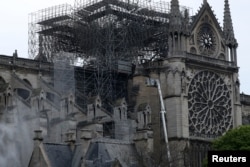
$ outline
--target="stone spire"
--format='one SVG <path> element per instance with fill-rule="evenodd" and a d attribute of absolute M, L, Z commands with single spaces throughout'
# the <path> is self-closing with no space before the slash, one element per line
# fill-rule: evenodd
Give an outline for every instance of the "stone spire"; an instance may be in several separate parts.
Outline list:
<path fill-rule="evenodd" d="M 171 0 L 171 14 L 179 14 L 180 12 L 179 5 L 179 1 L 177 0 Z"/>
<path fill-rule="evenodd" d="M 237 42 L 234 35 L 233 25 L 232 22 L 230 9 L 228 0 L 225 0 L 224 17 L 223 29 L 224 35 L 226 42 L 227 45 L 236 46 L 237 44 Z"/>
<path fill-rule="evenodd" d="M 203 0 L 203 4 L 207 4 L 207 0 Z"/>
<path fill-rule="evenodd" d="M 177 0 L 172 0 L 171 3 L 171 7 L 175 6 L 178 7 L 179 7 L 179 1 Z"/>
<path fill-rule="evenodd" d="M 170 20 L 170 27 L 176 30 L 180 30 L 178 29 L 182 27 L 181 26 L 182 22 L 180 9 L 179 2 L 178 0 L 171 0 L 171 5 Z"/>
<path fill-rule="evenodd" d="M 169 41 L 169 45 L 172 47 L 169 47 L 169 55 L 176 56 L 178 56 L 181 52 L 185 50 L 185 43 L 186 37 L 185 37 L 188 33 L 188 27 L 189 21 L 188 23 L 189 15 L 187 10 L 184 15 L 184 17 L 181 13 L 179 4 L 179 0 L 171 0 L 171 8 L 169 22 L 169 34 L 170 36 Z"/>

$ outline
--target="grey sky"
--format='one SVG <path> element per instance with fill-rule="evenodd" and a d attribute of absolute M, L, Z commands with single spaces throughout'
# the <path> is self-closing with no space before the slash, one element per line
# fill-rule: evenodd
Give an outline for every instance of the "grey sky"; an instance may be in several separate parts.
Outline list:
<path fill-rule="evenodd" d="M 15 49 L 17 49 L 20 57 L 28 57 L 28 14 L 44 8 L 56 5 L 67 3 L 73 5 L 75 0 L 13 0 L 9 0 L 1 2 L 0 19 L 1 26 L 0 27 L 0 54 L 7 55 L 12 55 Z M 248 45 L 250 36 L 248 32 L 249 32 L 250 28 L 250 11 L 249 7 L 250 5 L 250 1 L 246 0 L 229 0 L 231 11 L 232 18 L 234 26 L 235 34 L 239 44 L 238 51 L 238 65 L 240 69 L 241 92 L 248 94 L 250 94 L 250 77 L 248 76 L 250 72 L 250 67 L 249 62 L 250 58 L 248 54 L 248 48 L 250 48 Z M 212 7 L 222 27 L 223 24 L 224 0 L 208 0 L 208 2 Z M 204 0 L 179 0 L 181 5 L 187 6 L 193 9 L 193 14 L 197 13 L 197 12 L 203 1 Z"/>

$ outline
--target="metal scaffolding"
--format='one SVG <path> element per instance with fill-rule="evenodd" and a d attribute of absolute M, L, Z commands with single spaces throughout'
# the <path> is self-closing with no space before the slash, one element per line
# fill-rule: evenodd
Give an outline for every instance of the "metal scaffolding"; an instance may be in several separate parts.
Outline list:
<path fill-rule="evenodd" d="M 76 0 L 74 6 L 75 7 L 65 4 L 47 8 L 34 13 L 30 14 L 29 18 L 29 55 L 32 59 L 40 54 L 44 54 L 49 61 L 53 61 L 54 54 L 61 51 L 75 53 L 79 56 L 95 58 L 96 54 L 94 56 L 90 54 L 96 47 L 99 50 L 107 50 L 112 51 L 114 58 L 119 57 L 119 59 L 125 58 L 128 59 L 137 59 L 139 52 L 144 52 L 144 56 L 148 58 L 161 53 L 156 53 L 159 46 L 154 45 L 161 43 L 156 40 L 165 33 L 167 29 L 169 7 L 168 3 L 159 2 L 157 3 L 141 0 Z"/>
<path fill-rule="evenodd" d="M 73 26 L 73 20 L 71 16 L 73 9 L 70 5 L 66 4 L 62 4 L 64 5 L 59 5 L 40 10 L 37 12 L 29 14 L 29 34 L 28 45 L 29 49 L 28 52 L 30 58 L 34 58 L 37 56 L 42 55 L 46 56 L 49 61 L 53 61 L 53 56 L 58 52 L 66 50 L 65 48 L 70 46 L 69 45 L 67 38 L 70 38 L 72 34 L 71 34 L 70 30 L 72 30 Z"/>
<path fill-rule="evenodd" d="M 49 8 L 30 14 L 29 31 L 29 57 L 38 59 L 42 56 L 46 58 L 49 62 L 53 62 L 55 56 L 61 53 L 72 55 L 74 60 L 81 60 L 83 68 L 77 68 L 75 76 L 77 97 L 85 101 L 90 96 L 100 95 L 103 101 L 113 101 L 121 96 L 126 96 L 126 84 L 128 76 L 131 74 L 133 64 L 138 64 L 164 58 L 168 53 L 168 28 L 170 4 L 162 1 L 156 2 L 145 0 L 75 0 L 74 7 L 67 5 L 61 5 Z"/>

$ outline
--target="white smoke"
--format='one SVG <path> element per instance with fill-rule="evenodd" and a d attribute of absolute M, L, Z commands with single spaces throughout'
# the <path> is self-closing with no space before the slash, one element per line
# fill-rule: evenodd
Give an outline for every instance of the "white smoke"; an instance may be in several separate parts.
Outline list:
<path fill-rule="evenodd" d="M 15 126 L 9 124 L 4 122 L 3 121 L 0 125 L 0 166 L 3 167 L 21 167 L 20 162 L 20 158 L 18 154 L 17 134 L 18 133 Z"/>
<path fill-rule="evenodd" d="M 23 116 L 28 113 L 27 111 L 27 107 L 25 107 L 19 102 L 18 104 L 17 101 L 15 107 L 6 107 L 2 112 L 0 115 L 0 167 L 24 167 L 28 166 L 28 164 L 33 148 L 33 146 L 31 130 L 28 126 L 27 122 L 23 119 Z"/>

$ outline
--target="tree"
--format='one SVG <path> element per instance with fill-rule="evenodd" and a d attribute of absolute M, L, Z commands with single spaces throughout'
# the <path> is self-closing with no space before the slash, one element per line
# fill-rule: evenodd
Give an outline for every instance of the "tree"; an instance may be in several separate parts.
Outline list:
<path fill-rule="evenodd" d="M 245 126 L 241 126 L 234 129 L 229 130 L 226 134 L 213 141 L 212 146 L 214 150 L 222 151 L 223 150 L 241 150 L 250 151 L 250 125 L 243 125 Z"/>
<path fill-rule="evenodd" d="M 212 149 L 216 151 L 235 151 L 237 150 L 250 151 L 250 125 L 244 125 L 230 130 L 223 135 L 212 142 Z M 203 167 L 207 167 L 207 158 L 203 160 Z"/>

